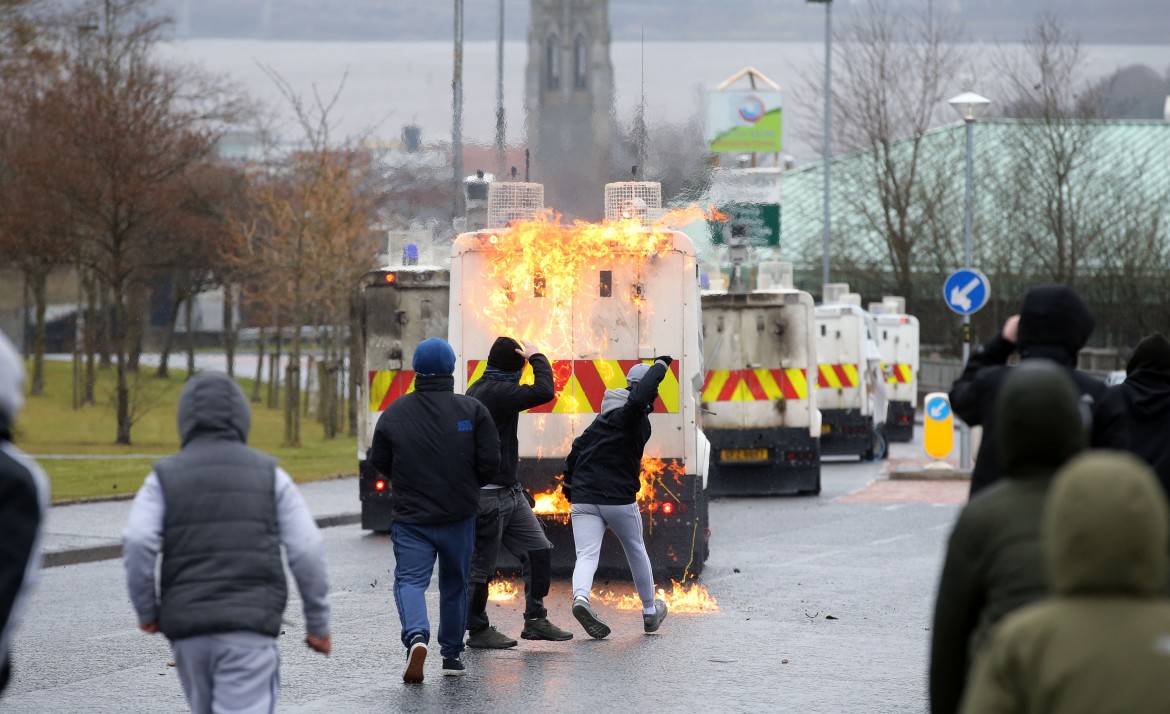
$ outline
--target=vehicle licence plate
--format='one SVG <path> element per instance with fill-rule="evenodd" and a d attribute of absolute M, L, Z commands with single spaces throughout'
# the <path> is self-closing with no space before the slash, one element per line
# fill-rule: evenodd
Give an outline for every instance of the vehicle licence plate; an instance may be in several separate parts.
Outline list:
<path fill-rule="evenodd" d="M 768 458 L 768 449 L 721 449 L 721 460 L 726 461 L 766 461 Z"/>

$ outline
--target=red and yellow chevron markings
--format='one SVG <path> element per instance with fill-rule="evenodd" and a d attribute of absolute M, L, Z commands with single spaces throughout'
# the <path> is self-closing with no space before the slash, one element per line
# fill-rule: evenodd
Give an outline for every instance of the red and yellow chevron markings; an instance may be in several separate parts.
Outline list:
<path fill-rule="evenodd" d="M 886 374 L 886 382 L 891 384 L 896 383 L 909 383 L 913 382 L 913 373 L 911 364 L 902 363 L 888 364 L 883 363 L 882 368 L 883 374 Z"/>
<path fill-rule="evenodd" d="M 369 398 L 368 407 L 371 412 L 380 412 L 386 409 L 394 400 L 414 390 L 415 371 L 409 370 L 382 370 L 376 371 L 370 370 L 368 374 L 369 386 Z"/>
<path fill-rule="evenodd" d="M 581 414 L 600 412 L 602 400 L 607 389 L 626 388 L 625 375 L 639 360 L 551 360 L 556 397 L 549 403 L 527 410 L 528 413 Z M 678 378 L 678 361 L 671 363 L 670 369 L 660 386 L 654 406 L 655 413 L 679 413 L 680 389 Z M 468 386 L 481 378 L 486 367 L 486 360 L 467 360 Z M 526 366 L 521 378 L 521 384 L 532 384 L 534 380 L 530 364 Z M 652 360 L 640 360 L 651 365 Z"/>
<path fill-rule="evenodd" d="M 781 369 L 712 370 L 708 372 L 702 390 L 702 402 L 741 401 L 804 400 L 808 398 L 808 385 L 805 370 L 797 368 Z"/>
<path fill-rule="evenodd" d="M 817 386 L 821 388 L 854 388 L 859 386 L 859 370 L 857 364 L 819 364 L 818 369 L 818 379 Z"/>

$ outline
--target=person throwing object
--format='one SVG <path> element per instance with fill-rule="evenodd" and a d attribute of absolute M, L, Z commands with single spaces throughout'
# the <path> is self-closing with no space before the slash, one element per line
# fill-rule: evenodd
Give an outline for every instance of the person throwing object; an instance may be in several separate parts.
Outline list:
<path fill-rule="evenodd" d="M 666 602 L 656 599 L 651 565 L 643 539 L 643 524 L 636 497 L 640 487 L 641 462 L 645 446 L 651 434 L 650 413 L 660 385 L 672 361 L 671 357 L 661 356 L 651 365 L 640 363 L 632 367 L 626 375 L 628 389 L 608 389 L 603 397 L 601 413 L 574 442 L 567 459 L 562 488 L 567 499 L 572 502 L 571 519 L 576 550 L 576 561 L 572 581 L 574 593 L 573 614 L 592 638 L 604 639 L 611 629 L 596 617 L 590 606 L 589 599 L 605 529 L 612 529 L 623 546 L 643 608 L 644 632 L 656 633 L 667 614 Z"/>

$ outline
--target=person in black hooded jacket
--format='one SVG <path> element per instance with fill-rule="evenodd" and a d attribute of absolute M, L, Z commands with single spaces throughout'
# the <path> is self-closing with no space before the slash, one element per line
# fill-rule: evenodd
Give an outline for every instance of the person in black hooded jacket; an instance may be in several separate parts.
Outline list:
<path fill-rule="evenodd" d="M 1094 407 L 1092 445 L 1097 448 L 1110 448 L 1132 452 L 1152 467 L 1157 475 L 1164 493 L 1170 496 L 1170 420 L 1170 340 L 1159 333 L 1142 339 L 1127 362 L 1125 381 L 1107 390 Z"/>
<path fill-rule="evenodd" d="M 551 544 L 533 510 L 531 498 L 517 482 L 519 412 L 547 403 L 555 397 L 552 368 L 548 359 L 531 345 L 523 347 L 512 338 L 500 335 L 491 348 L 482 378 L 470 385 L 466 393 L 486 405 L 499 434 L 501 456 L 498 477 L 481 488 L 474 551 L 470 572 L 467 646 L 482 649 L 502 649 L 515 646 L 518 642 L 492 627 L 486 609 L 491 581 L 501 546 L 506 547 L 520 561 L 522 578 L 525 584 L 525 602 L 523 639 L 565 641 L 573 635 L 551 623 L 543 600 L 548 594 L 551 582 Z M 519 384 L 526 361 L 532 366 L 533 384 Z"/>
<path fill-rule="evenodd" d="M 1064 285 L 1047 285 L 1031 287 L 1025 296 L 1020 314 L 1007 320 L 1001 333 L 981 345 L 969 359 L 960 377 L 954 383 L 949 395 L 953 411 L 970 426 L 982 426 L 984 432 L 972 474 L 970 490 L 971 497 L 994 482 L 1000 477 L 995 440 L 989 437 L 995 430 L 995 403 L 1003 381 L 1012 368 L 1005 364 L 1018 348 L 1021 361 L 1036 358 L 1049 359 L 1065 368 L 1090 408 L 1105 392 L 1105 385 L 1099 380 L 1075 370 L 1079 351 L 1086 345 L 1095 325 L 1092 314 L 1074 289 Z"/>

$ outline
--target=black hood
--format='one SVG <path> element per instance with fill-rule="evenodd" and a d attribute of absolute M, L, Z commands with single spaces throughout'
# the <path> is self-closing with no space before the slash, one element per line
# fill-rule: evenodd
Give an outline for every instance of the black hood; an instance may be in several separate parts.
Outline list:
<path fill-rule="evenodd" d="M 1009 371 L 996 400 L 995 436 L 1000 468 L 1004 476 L 1018 478 L 1051 476 L 1057 469 L 1087 446 L 1086 426 L 1080 407 L 1080 395 L 1075 383 L 1064 367 L 1045 359 L 1032 359 Z"/>
<path fill-rule="evenodd" d="M 1042 357 L 1075 367 L 1077 353 L 1086 345 L 1094 329 L 1095 323 L 1092 314 L 1075 290 L 1065 285 L 1034 286 L 1027 292 L 1021 309 L 1017 342 L 1021 358 Z"/>
<path fill-rule="evenodd" d="M 1139 342 L 1127 363 L 1126 368 L 1127 375 L 1140 370 L 1149 370 L 1157 372 L 1170 373 L 1170 342 L 1162 335 L 1157 333 L 1144 338 Z"/>
<path fill-rule="evenodd" d="M 251 416 L 247 399 L 241 388 L 224 373 L 202 373 L 191 378 L 187 383 L 180 397 L 178 408 L 178 427 L 182 445 L 186 445 L 193 439 L 200 436 L 243 442 L 247 441 Z"/>

